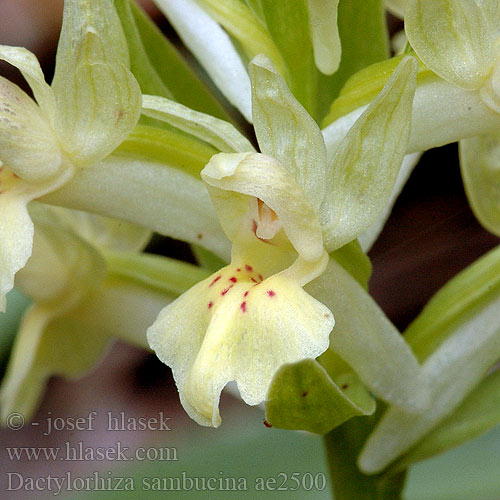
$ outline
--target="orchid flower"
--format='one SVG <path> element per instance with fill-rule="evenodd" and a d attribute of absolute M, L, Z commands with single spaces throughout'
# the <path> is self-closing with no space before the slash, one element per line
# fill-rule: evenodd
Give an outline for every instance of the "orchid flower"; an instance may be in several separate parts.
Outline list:
<path fill-rule="evenodd" d="M 17 67 L 31 86 L 36 102 L 15 85 L 0 77 L 0 225 L 0 311 L 5 310 L 6 303 L 5 294 L 12 288 L 15 273 L 24 266 L 31 253 L 34 228 L 27 211 L 27 203 L 58 189 L 69 181 L 76 172 L 100 161 L 115 149 L 131 131 L 139 118 L 141 97 L 140 90 L 128 67 L 128 53 L 123 33 L 111 0 L 70 0 L 65 2 L 63 25 L 57 55 L 55 75 L 51 87 L 45 82 L 40 66 L 34 55 L 24 48 L 0 46 L 0 58 Z"/>
<path fill-rule="evenodd" d="M 201 173 L 225 233 L 232 243 L 231 264 L 198 284 L 164 309 L 148 331 L 148 341 L 160 359 L 172 368 L 182 403 L 189 415 L 200 424 L 218 426 L 221 421 L 218 408 L 220 393 L 228 381 L 235 380 L 244 400 L 252 406 L 263 401 L 273 376 L 281 365 L 318 356 L 327 349 L 335 318 L 328 308 L 303 290 L 303 286 L 322 275 L 328 263 L 328 253 L 351 241 L 372 223 L 382 209 L 392 190 L 406 147 L 417 63 L 411 57 L 403 61 L 383 91 L 368 108 L 340 145 L 332 162 L 327 162 L 325 145 L 320 129 L 294 97 L 270 61 L 264 56 L 257 56 L 250 65 L 253 96 L 253 117 L 261 154 L 234 139 L 234 130 L 226 141 L 228 153 L 215 154 Z M 143 105 L 145 114 L 172 123 L 180 123 L 167 100 L 145 96 Z M 408 371 L 418 384 L 418 363 L 397 333 L 395 340 Z M 200 134 L 221 133 L 220 129 L 208 127 L 201 117 L 199 123 L 188 125 Z M 190 120 L 199 115 L 191 112 Z M 390 389 L 384 395 L 391 398 Z"/>
<path fill-rule="evenodd" d="M 35 226 L 33 253 L 26 265 L 16 276 L 16 287 L 32 300 L 32 304 L 23 316 L 0 392 L 0 401 L 2 420 L 12 412 L 20 412 L 28 420 L 36 409 L 49 377 L 55 375 L 73 379 L 83 376 L 103 357 L 112 341 L 117 338 L 142 348 L 148 349 L 145 332 L 163 306 L 194 283 L 205 277 L 206 271 L 189 265 L 140 253 L 153 234 L 148 230 L 119 221 L 85 213 L 36 203 L 30 204 L 30 214 Z M 128 314 L 132 307 L 136 312 L 132 315 Z"/>

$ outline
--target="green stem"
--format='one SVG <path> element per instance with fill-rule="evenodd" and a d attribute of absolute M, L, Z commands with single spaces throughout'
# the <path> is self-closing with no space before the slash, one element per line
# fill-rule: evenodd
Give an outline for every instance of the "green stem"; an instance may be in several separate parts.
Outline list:
<path fill-rule="evenodd" d="M 343 424 L 324 436 L 334 500 L 401 500 L 407 470 L 401 471 L 394 475 L 381 474 L 368 476 L 362 473 L 356 465 L 357 458 L 362 446 L 380 415 L 380 409 L 375 415 L 368 417 L 355 417 Z"/>

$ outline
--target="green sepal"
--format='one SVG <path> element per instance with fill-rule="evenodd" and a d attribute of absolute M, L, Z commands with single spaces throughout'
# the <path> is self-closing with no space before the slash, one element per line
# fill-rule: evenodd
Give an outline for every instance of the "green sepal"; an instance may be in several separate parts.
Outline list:
<path fill-rule="evenodd" d="M 342 56 L 338 70 L 334 75 L 330 76 L 319 74 L 317 98 L 319 106 L 318 111 L 318 121 L 322 121 L 332 102 L 338 95 L 341 89 L 348 79 L 358 71 L 374 63 L 387 59 L 389 55 L 388 35 L 384 9 L 383 0 L 344 0 L 339 2 L 338 11 L 338 26 L 342 49 Z"/>
<path fill-rule="evenodd" d="M 131 62 L 131 70 L 140 85 L 143 94 L 159 95 L 176 101 L 196 110 L 201 111 L 229 121 L 230 117 L 208 88 L 198 77 L 181 56 L 177 50 L 161 32 L 158 28 L 135 2 L 128 0 L 114 0 L 116 8 L 126 36 Z"/>
<path fill-rule="evenodd" d="M 297 99 L 311 115 L 315 118 L 317 106 L 316 100 L 317 80 L 319 73 L 315 66 L 312 42 L 310 34 L 308 0 L 285 1 L 267 0 L 260 0 L 260 6 L 258 10 L 263 15 L 262 19 L 265 23 L 270 34 L 281 53 L 288 70 L 287 75 L 282 75 L 286 80 L 291 91 Z M 246 2 L 254 5 L 256 2 Z M 286 23 L 282 21 L 286 18 Z"/>
<path fill-rule="evenodd" d="M 354 416 L 369 415 L 375 411 L 376 403 L 361 383 L 353 371 L 349 369 L 342 373 L 337 373 L 335 378 L 330 378 L 325 368 L 319 363 L 311 359 L 307 359 L 298 363 L 285 365 L 276 373 L 268 393 L 268 400 L 266 404 L 266 420 L 275 427 L 291 430 L 304 430 L 319 434 L 325 434 Z M 330 351 L 331 357 L 336 355 Z"/>

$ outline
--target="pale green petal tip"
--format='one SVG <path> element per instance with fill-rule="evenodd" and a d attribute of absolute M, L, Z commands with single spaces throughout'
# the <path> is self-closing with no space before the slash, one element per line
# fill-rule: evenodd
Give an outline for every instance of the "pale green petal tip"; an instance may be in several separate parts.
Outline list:
<path fill-rule="evenodd" d="M 339 66 L 341 58 L 341 43 L 337 23 L 337 18 L 338 0 L 309 0 L 310 24 L 314 55 L 316 65 L 321 72 L 327 75 L 331 75 L 336 72 Z"/>
<path fill-rule="evenodd" d="M 333 315 L 325 306 L 304 292 L 298 284 L 283 273 L 265 279 L 253 265 L 243 263 L 226 267 L 194 287 L 162 311 L 157 320 L 148 330 L 148 341 L 160 359 L 171 367 L 180 393 L 182 403 L 190 416 L 200 424 L 217 427 L 220 423 L 218 403 L 222 389 L 230 381 L 236 381 L 242 398 L 247 404 L 254 405 L 264 401 L 273 376 L 281 365 L 316 357 L 326 350 L 329 344 L 329 335 L 334 325 Z"/>

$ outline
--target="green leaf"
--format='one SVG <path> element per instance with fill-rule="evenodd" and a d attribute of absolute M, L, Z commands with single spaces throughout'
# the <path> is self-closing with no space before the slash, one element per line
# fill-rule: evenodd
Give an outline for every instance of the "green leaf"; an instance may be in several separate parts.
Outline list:
<path fill-rule="evenodd" d="M 133 0 L 114 0 L 126 36 L 131 62 L 131 70 L 138 81 L 143 94 L 157 95 L 172 99 L 191 108 L 225 120 L 230 120 L 229 116 L 222 106 L 207 87 L 185 61 L 171 42 L 165 37 L 154 23 L 147 15 Z"/>
<path fill-rule="evenodd" d="M 349 77 L 365 67 L 389 57 L 389 49 L 386 19 L 382 0 L 340 0 L 338 10 L 338 27 L 342 50 L 342 56 L 338 70 L 334 75 L 328 76 L 320 74 L 318 84 L 318 120 L 321 121 L 332 103 Z"/>
<path fill-rule="evenodd" d="M 364 469 L 371 472 L 379 470 L 412 448 L 454 411 L 471 392 L 500 355 L 500 338 L 498 305 L 500 294 L 500 246 L 480 259 L 453 279 L 435 295 L 417 318 L 406 331 L 405 337 L 420 360 L 424 361 L 423 370 L 430 383 L 432 403 L 428 409 L 418 414 L 411 414 L 393 407 L 385 415 L 367 444 L 360 461 Z"/>
<path fill-rule="evenodd" d="M 304 430 L 323 435 L 354 416 L 372 414 L 375 410 L 375 402 L 351 369 L 339 374 L 333 380 L 321 365 L 312 359 L 308 359 L 297 363 L 282 366 L 275 376 L 268 392 L 266 407 L 266 420 L 274 426 L 279 428 L 293 430 Z"/>
<path fill-rule="evenodd" d="M 338 427 L 325 436 L 325 441 L 333 492 L 335 500 L 401 500 L 401 493 L 405 482 L 406 472 L 390 476 L 383 474 L 375 476 L 367 476 L 360 471 L 356 464 L 356 458 L 363 444 L 381 414 L 378 408 L 376 413 L 370 416 L 353 418 Z"/>
<path fill-rule="evenodd" d="M 23 313 L 31 303 L 30 299 L 23 294 L 18 288 L 14 287 L 7 295 L 8 308 L 5 313 L 0 313 L 0 379 L 2 377 L 4 364 L 7 358 L 13 343 Z"/>
<path fill-rule="evenodd" d="M 406 58 L 400 64 L 391 78 L 377 98 L 370 104 L 347 134 L 338 147 L 327 174 L 328 187 L 324 202 L 321 207 L 320 218 L 325 234 L 326 248 L 330 251 L 340 247 L 355 238 L 372 224 L 383 210 L 392 193 L 407 147 L 409 138 L 413 100 L 416 87 L 417 61 L 413 58 Z"/>
<path fill-rule="evenodd" d="M 310 18 L 308 0 L 279 1 L 271 0 L 260 0 L 260 11 L 266 26 L 281 54 L 288 70 L 286 74 L 282 75 L 286 80 L 294 96 L 314 118 L 317 108 L 316 97 L 318 72 L 315 65 L 309 22 Z"/>
<path fill-rule="evenodd" d="M 483 227 L 494 234 L 500 237 L 500 190 L 499 186 L 500 172 L 500 132 L 463 140 L 459 142 L 460 162 L 462 176 L 469 203 L 475 215 Z"/>
<path fill-rule="evenodd" d="M 496 371 L 483 380 L 455 411 L 405 455 L 393 465 L 393 469 L 399 470 L 407 467 L 411 464 L 442 453 L 488 431 L 500 423 L 500 371 Z"/>

